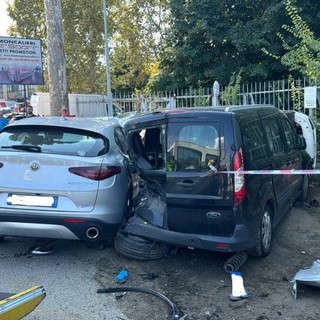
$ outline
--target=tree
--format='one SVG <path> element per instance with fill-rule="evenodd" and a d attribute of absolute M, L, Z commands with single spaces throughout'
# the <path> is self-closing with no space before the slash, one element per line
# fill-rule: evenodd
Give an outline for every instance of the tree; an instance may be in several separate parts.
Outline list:
<path fill-rule="evenodd" d="M 115 1 L 110 8 L 110 14 L 113 18 L 114 22 L 111 32 L 112 33 L 111 50 L 111 64 L 113 79 L 113 83 L 116 88 L 125 90 L 132 89 L 140 89 L 146 86 L 150 79 L 154 67 L 157 63 L 160 49 L 159 44 L 164 35 L 167 25 L 169 16 L 167 1 L 163 0 L 132 0 L 130 1 Z"/>
<path fill-rule="evenodd" d="M 68 107 L 68 96 L 66 72 L 66 66 L 64 52 L 64 46 L 62 30 L 62 13 L 60 0 L 44 0 L 47 31 L 48 72 L 49 80 L 50 103 L 51 113 L 57 115 L 62 106 Z"/>
<path fill-rule="evenodd" d="M 296 39 L 296 44 L 289 44 L 283 35 L 278 34 L 282 41 L 283 46 L 286 52 L 281 58 L 281 62 L 285 65 L 289 67 L 290 70 L 297 70 L 303 75 L 310 77 L 313 81 L 320 82 L 320 38 L 316 39 L 314 33 L 306 22 L 302 18 L 299 13 L 299 8 L 295 6 L 291 0 L 286 0 L 286 10 L 294 25 L 284 25 L 283 28 Z"/>
<path fill-rule="evenodd" d="M 172 18 L 170 22 L 170 29 L 166 38 L 163 43 L 160 67 L 161 71 L 155 82 L 155 88 L 168 89 L 175 87 L 198 86 L 211 86 L 215 79 L 226 86 L 233 73 L 239 73 L 242 67 L 242 82 L 257 81 L 286 77 L 289 73 L 289 69 L 279 61 L 261 52 L 261 48 L 272 46 L 275 51 L 280 54 L 284 54 L 284 49 L 277 40 L 276 33 L 281 30 L 282 25 L 290 22 L 285 12 L 283 0 L 258 1 L 254 0 L 238 0 L 232 1 L 210 0 L 171 0 L 170 5 Z M 305 0 L 301 5 L 305 8 L 313 8 L 305 13 L 313 24 L 319 27 L 319 19 L 314 17 L 314 12 L 320 12 L 320 2 L 313 0 Z"/>
<path fill-rule="evenodd" d="M 163 35 L 163 30 L 166 25 L 167 7 L 166 0 L 130 0 L 126 1 L 120 0 L 110 0 L 108 4 L 109 12 L 108 27 L 109 33 L 111 74 L 113 89 L 131 89 L 143 87 L 148 81 L 152 69 L 149 65 L 154 65 L 159 51 L 158 41 Z M 102 6 L 102 0 L 61 0 L 62 9 L 63 31 L 67 69 L 69 92 L 78 93 L 103 93 L 105 89 L 104 38 Z M 11 34 L 17 36 L 41 38 L 43 41 L 44 55 L 46 59 L 46 33 L 43 0 L 28 0 L 28 6 L 25 5 L 25 0 L 14 0 L 9 7 L 9 15 L 15 23 L 11 28 Z"/>
<path fill-rule="evenodd" d="M 96 0 L 89 1 L 80 0 L 63 0 L 62 5 L 64 28 L 65 48 L 67 63 L 68 84 L 70 92 L 77 93 L 103 93 L 105 90 L 105 70 L 103 57 L 104 53 L 103 21 L 102 6 L 102 0 Z"/>

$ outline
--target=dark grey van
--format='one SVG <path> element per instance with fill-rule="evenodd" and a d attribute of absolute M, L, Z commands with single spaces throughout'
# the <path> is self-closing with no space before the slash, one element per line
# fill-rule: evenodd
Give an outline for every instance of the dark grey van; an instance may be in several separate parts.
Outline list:
<path fill-rule="evenodd" d="M 282 170 L 303 169 L 302 151 L 306 146 L 304 138 L 297 135 L 286 115 L 273 106 L 248 106 L 217 107 L 165 110 L 136 115 L 124 124 L 129 143 L 136 156 L 137 167 L 145 180 L 158 182 L 157 187 L 162 193 L 167 209 L 151 210 L 153 214 L 140 214 L 138 210 L 116 237 L 116 248 L 121 252 L 125 247 L 126 253 L 131 249 L 127 237 L 132 235 L 138 239 L 147 239 L 170 245 L 223 252 L 233 252 L 246 251 L 253 256 L 267 256 L 271 249 L 272 230 L 297 199 L 303 200 L 307 196 L 308 184 L 308 176 L 293 174 L 250 174 L 234 173 L 239 170 Z M 153 198 L 151 205 L 157 205 Z"/>

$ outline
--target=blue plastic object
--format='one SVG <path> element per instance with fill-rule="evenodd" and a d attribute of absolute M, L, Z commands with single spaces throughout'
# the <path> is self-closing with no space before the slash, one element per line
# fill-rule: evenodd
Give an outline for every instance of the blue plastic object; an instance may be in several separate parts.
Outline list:
<path fill-rule="evenodd" d="M 125 283 L 127 280 L 129 275 L 128 270 L 124 269 L 122 269 L 117 275 L 115 278 L 115 281 L 118 283 Z"/>

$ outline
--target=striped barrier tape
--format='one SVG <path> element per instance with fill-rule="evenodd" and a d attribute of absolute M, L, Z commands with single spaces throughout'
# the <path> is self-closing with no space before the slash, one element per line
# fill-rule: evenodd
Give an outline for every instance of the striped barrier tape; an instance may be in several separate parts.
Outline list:
<path fill-rule="evenodd" d="M 296 169 L 288 170 L 247 170 L 227 171 L 219 171 L 214 167 L 210 165 L 209 164 L 210 169 L 215 173 L 236 174 L 244 174 L 259 175 L 263 174 L 264 175 L 302 175 L 304 174 L 309 175 L 316 174 L 320 174 L 320 170 L 313 169 L 301 170 L 294 170 Z"/>

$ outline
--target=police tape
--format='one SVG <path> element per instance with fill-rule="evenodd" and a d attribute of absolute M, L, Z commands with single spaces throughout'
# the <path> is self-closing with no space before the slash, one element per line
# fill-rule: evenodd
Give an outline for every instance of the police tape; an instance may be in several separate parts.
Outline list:
<path fill-rule="evenodd" d="M 211 170 L 215 173 L 234 174 L 242 174 L 249 175 L 247 174 L 256 175 L 304 175 L 302 174 L 307 175 L 320 174 L 320 170 L 315 169 L 299 170 L 294 169 L 290 170 L 245 170 L 227 171 L 229 170 L 224 171 L 220 171 L 214 167 L 213 166 L 209 166 Z"/>

